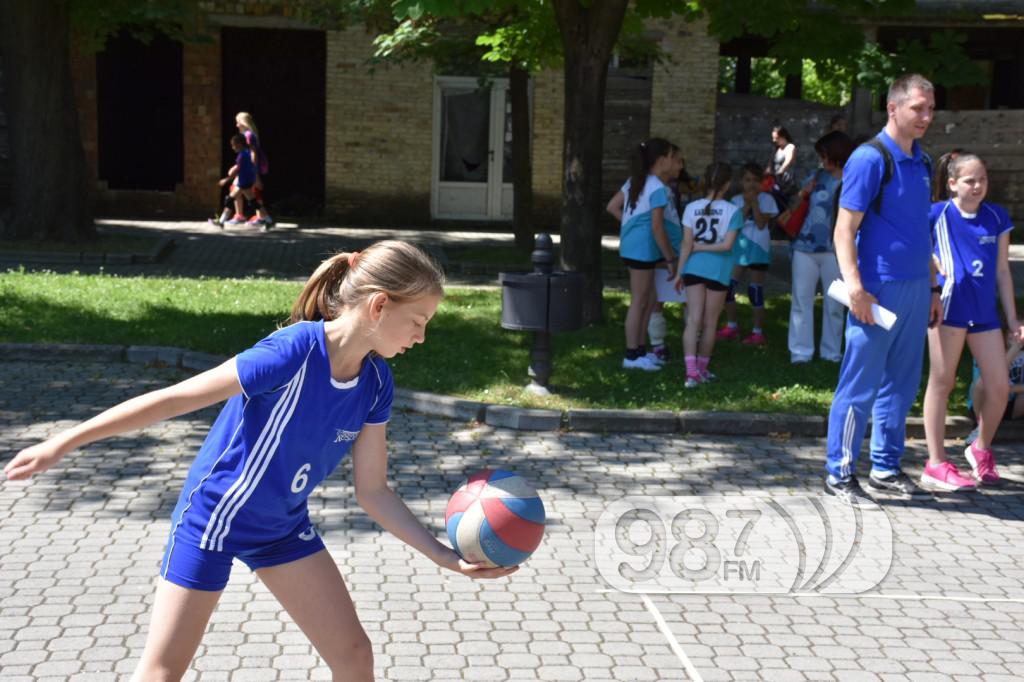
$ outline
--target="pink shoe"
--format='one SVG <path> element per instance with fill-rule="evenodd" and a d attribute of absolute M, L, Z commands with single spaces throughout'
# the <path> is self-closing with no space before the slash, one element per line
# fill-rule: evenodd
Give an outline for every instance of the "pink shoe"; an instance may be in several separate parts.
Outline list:
<path fill-rule="evenodd" d="M 927 465 L 920 479 L 922 487 L 932 490 L 952 492 L 958 492 L 976 489 L 976 483 L 971 479 L 960 474 L 957 468 L 950 462 L 946 461 L 936 465 Z"/>
<path fill-rule="evenodd" d="M 965 457 L 972 467 L 972 471 L 975 477 L 980 483 L 988 485 L 996 484 L 1000 482 L 1000 477 L 996 469 L 994 456 L 990 448 L 983 450 L 976 447 L 974 442 L 965 449 Z"/>
<path fill-rule="evenodd" d="M 765 336 L 761 333 L 756 333 L 752 333 L 742 340 L 742 344 L 749 346 L 761 346 L 766 345 L 767 341 Z"/>
<path fill-rule="evenodd" d="M 719 329 L 716 334 L 716 340 L 735 340 L 739 338 L 740 332 L 738 327 L 731 327 L 727 324 Z"/>

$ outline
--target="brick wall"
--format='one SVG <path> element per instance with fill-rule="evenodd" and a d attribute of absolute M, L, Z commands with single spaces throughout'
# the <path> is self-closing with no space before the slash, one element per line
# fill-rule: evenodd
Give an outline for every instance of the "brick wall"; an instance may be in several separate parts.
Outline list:
<path fill-rule="evenodd" d="M 664 137 L 680 146 L 687 164 L 688 171 L 695 174 L 703 174 L 705 166 L 713 160 L 715 142 L 719 48 L 718 40 L 708 35 L 706 21 L 689 23 L 676 19 L 671 21 L 652 22 L 648 28 L 654 35 L 660 37 L 660 45 L 667 57 L 666 63 L 654 66 L 652 90 L 650 135 Z"/>
<path fill-rule="evenodd" d="M 564 72 L 560 70 L 549 70 L 536 75 L 533 80 L 533 129 L 532 152 L 535 232 L 546 231 L 556 235 L 560 230 L 560 211 L 563 176 L 564 142 L 563 138 L 564 120 Z"/>
<path fill-rule="evenodd" d="M 193 208 L 214 214 L 220 194 L 217 179 L 222 176 L 220 139 L 221 131 L 221 57 L 219 32 L 214 31 L 215 41 L 209 44 L 185 44 L 183 48 L 183 123 L 184 145 L 184 180 L 175 190 L 178 210 Z"/>
<path fill-rule="evenodd" d="M 989 199 L 1008 208 L 1017 225 L 1024 224 L 1024 110 L 983 110 L 949 111 L 942 110 L 936 112 L 934 120 L 922 141 L 923 148 L 936 160 L 944 153 L 954 148 L 963 148 L 975 152 L 987 163 L 989 178 Z M 885 112 L 873 112 L 872 119 L 875 129 L 880 129 L 885 125 Z"/>
<path fill-rule="evenodd" d="M 384 66 L 371 71 L 365 62 L 373 53 L 372 36 L 358 26 L 342 31 L 330 31 L 327 36 L 326 205 L 328 212 L 349 222 L 389 224 L 429 221 L 430 210 L 433 116 L 433 75 L 430 65 Z"/>

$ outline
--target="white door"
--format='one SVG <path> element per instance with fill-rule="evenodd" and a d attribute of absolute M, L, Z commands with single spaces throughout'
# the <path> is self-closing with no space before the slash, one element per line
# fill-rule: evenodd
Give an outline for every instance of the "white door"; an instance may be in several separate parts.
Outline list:
<path fill-rule="evenodd" d="M 513 195 L 511 156 L 511 109 L 507 79 L 494 79 L 482 90 L 478 79 L 469 77 L 436 77 L 434 89 L 433 169 L 431 207 L 433 217 L 452 219 L 506 220 L 512 219 Z"/>

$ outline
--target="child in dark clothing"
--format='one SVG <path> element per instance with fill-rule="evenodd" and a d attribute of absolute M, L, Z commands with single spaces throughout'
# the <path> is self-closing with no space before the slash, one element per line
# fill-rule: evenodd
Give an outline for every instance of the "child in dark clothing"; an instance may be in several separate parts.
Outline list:
<path fill-rule="evenodd" d="M 230 140 L 231 148 L 236 154 L 235 164 L 229 169 L 227 175 L 217 183 L 222 187 L 234 181 L 225 202 L 221 216 L 210 220 L 211 223 L 222 227 L 226 225 L 240 225 L 246 223 L 244 212 L 244 201 L 255 203 L 259 212 L 263 210 L 262 204 L 257 200 L 254 191 L 257 175 L 251 152 L 244 136 L 240 134 L 234 134 Z"/>

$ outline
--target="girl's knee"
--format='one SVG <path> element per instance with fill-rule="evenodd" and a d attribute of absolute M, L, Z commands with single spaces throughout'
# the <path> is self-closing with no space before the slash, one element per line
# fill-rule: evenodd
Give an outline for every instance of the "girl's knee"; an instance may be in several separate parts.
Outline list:
<path fill-rule="evenodd" d="M 327 662 L 335 679 L 372 680 L 374 660 L 372 643 L 364 632 L 357 637 L 351 639 L 339 647 L 333 647 Z"/>

